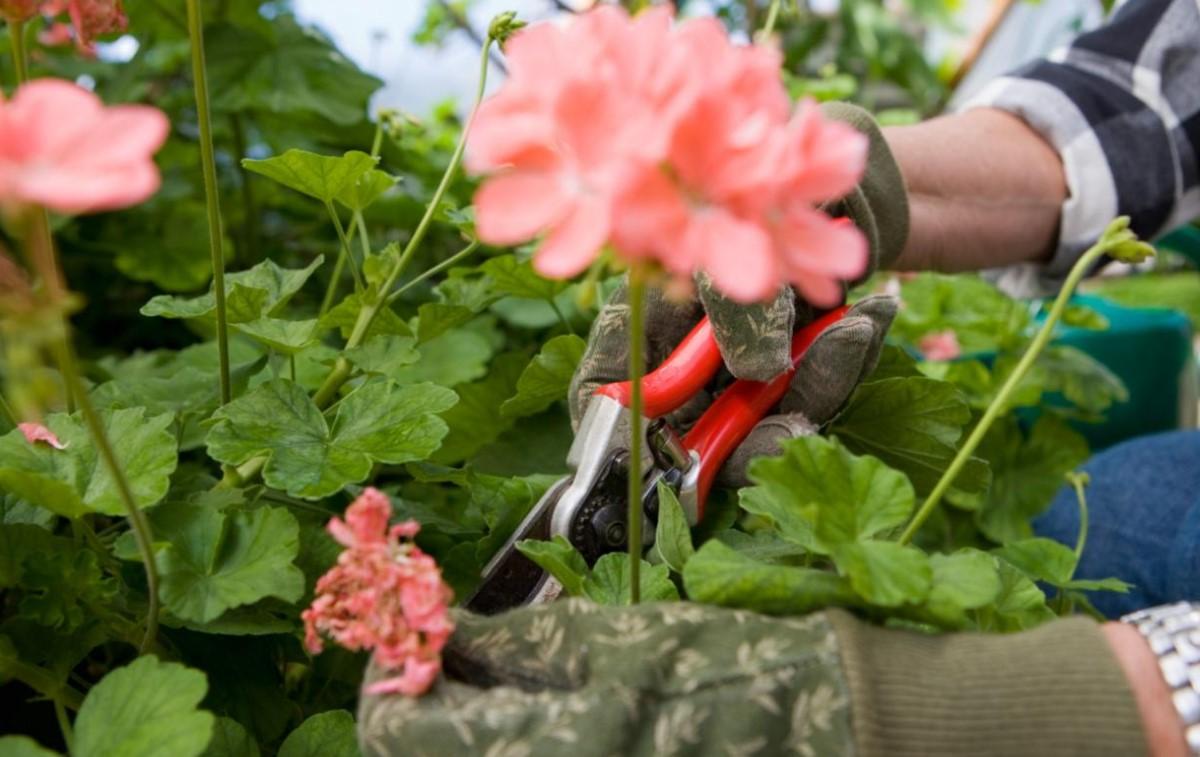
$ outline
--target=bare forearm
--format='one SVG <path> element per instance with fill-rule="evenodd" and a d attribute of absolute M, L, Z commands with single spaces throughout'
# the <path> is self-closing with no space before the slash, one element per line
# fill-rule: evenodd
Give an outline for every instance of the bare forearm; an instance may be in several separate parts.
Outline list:
<path fill-rule="evenodd" d="M 1062 166 L 1057 153 L 1021 120 L 997 109 L 977 109 L 911 126 L 885 128 L 884 134 L 903 173 L 910 201 L 910 231 L 905 249 L 893 267 L 900 270 L 966 271 L 1044 259 L 1052 253 L 1058 233 L 1059 214 L 1067 192 Z"/>

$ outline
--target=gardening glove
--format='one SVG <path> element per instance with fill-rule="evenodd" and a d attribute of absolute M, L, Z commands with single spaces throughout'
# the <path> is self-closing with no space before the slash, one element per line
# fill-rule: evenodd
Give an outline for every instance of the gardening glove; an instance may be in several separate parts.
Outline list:
<path fill-rule="evenodd" d="M 895 298 L 871 295 L 853 306 L 847 314 L 816 339 L 799 364 L 777 414 L 761 420 L 721 469 L 718 480 L 723 485 L 737 487 L 748 485 L 747 464 L 756 457 L 778 455 L 785 439 L 814 434 L 837 414 L 860 382 L 874 370 L 887 331 L 896 311 Z M 797 307 L 808 308 L 788 288 L 771 304 L 741 305 L 725 299 L 703 283 L 698 300 L 676 303 L 654 289 L 646 295 L 647 364 L 651 369 L 663 361 L 707 311 L 727 367 L 732 375 L 765 382 L 790 366 L 790 347 Z M 592 329 L 586 349 L 573 378 L 569 395 L 572 420 L 577 426 L 597 386 L 626 379 L 629 338 L 626 293 L 622 287 L 602 310 Z M 676 429 L 686 429 L 708 407 L 726 377 L 718 376 L 713 386 L 701 392 L 668 419 Z"/>
<path fill-rule="evenodd" d="M 607 757 L 614 755 L 857 755 L 861 757 L 1008 757 L 1142 755 L 1145 748 L 1137 707 L 1122 671 L 1094 621 L 1080 617 L 1055 620 L 1032 631 L 1006 635 L 973 633 L 931 634 L 874 627 L 839 609 L 776 619 L 746 611 L 681 602 L 610 607 L 575 598 L 487 617 L 458 612 L 457 629 L 444 650 L 444 673 L 423 698 L 362 693 L 357 723 L 361 750 L 366 757 L 464 755 Z M 367 672 L 366 687 L 385 675 L 374 665 Z"/>

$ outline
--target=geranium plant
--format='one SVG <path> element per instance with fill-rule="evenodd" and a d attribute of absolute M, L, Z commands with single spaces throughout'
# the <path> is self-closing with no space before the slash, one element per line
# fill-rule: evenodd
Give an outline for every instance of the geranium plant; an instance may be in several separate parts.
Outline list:
<path fill-rule="evenodd" d="M 381 86 L 277 1 L 167 2 L 0 2 L 10 33 L 0 120 L 0 674 L 11 734 L 0 738 L 0 753 L 99 755 L 302 754 L 355 747 L 352 711 L 369 650 L 383 669 L 386 690 L 415 695 L 436 683 L 452 598 L 469 595 L 486 564 L 560 473 L 571 434 L 564 399 L 590 320 L 625 272 L 637 288 L 686 285 L 702 271 L 730 296 L 748 302 L 793 284 L 814 303 L 833 300 L 834 282 L 861 273 L 865 251 L 857 231 L 834 225 L 814 207 L 852 186 L 862 166 L 862 140 L 789 95 L 773 48 L 735 44 L 715 21 L 675 21 L 664 7 L 633 16 L 607 7 L 562 26 L 523 26 L 509 13 L 481 32 L 479 91 L 500 44 L 511 75 L 472 120 L 445 106 L 423 120 L 392 111 L 369 117 L 368 99 Z M 677 597 L 789 614 L 837 603 L 884 622 L 1012 630 L 1087 603 L 1082 591 L 1122 584 L 1077 582 L 1072 573 L 1080 550 L 1032 538 L 1029 521 L 1086 455 L 1086 444 L 1064 421 L 1097 418 L 1124 390 L 1095 363 L 1047 342 L 1066 306 L 1061 297 L 1040 332 L 1025 309 L 976 279 L 922 276 L 899 285 L 906 305 L 881 364 L 826 430 L 754 465 L 755 487 L 714 494 L 705 523 L 691 531 L 666 492 L 653 553 L 605 557 L 590 571 L 562 542 L 524 544 L 576 591 L 602 603 Z M 79 55 L 125 28 L 140 43 L 129 62 Z M 1119 224 L 1089 255 L 1146 253 Z M 988 334 L 1001 354 L 987 366 L 970 358 Z M 879 484 L 865 500 L 840 484 L 863 477 Z M 913 360 L 922 342 L 933 359 L 964 352 L 958 361 Z M 1032 426 L 1016 420 L 1016 407 L 1043 412 Z M 792 23 L 773 4 L 766 23 Z"/>

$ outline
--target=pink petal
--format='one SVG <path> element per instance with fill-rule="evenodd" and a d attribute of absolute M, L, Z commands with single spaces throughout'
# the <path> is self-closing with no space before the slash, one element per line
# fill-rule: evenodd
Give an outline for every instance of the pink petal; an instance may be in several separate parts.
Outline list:
<path fill-rule="evenodd" d="M 475 195 L 476 221 L 477 233 L 483 242 L 498 245 L 510 245 L 526 242 L 557 222 L 568 209 L 569 196 L 556 175 L 548 173 L 516 171 L 512 173 L 498 175 L 486 180 Z"/>
<path fill-rule="evenodd" d="M 793 199 L 814 203 L 839 199 L 847 194 L 860 180 L 865 167 L 869 144 L 867 137 L 847 124 L 824 119 L 814 102 L 805 101 L 799 108 L 789 127 L 792 155 L 787 189 Z"/>
<path fill-rule="evenodd" d="M 863 274 L 868 264 L 869 252 L 867 241 L 861 231 L 846 219 L 832 219 L 824 213 L 798 204 L 789 208 L 783 219 L 774 229 L 776 240 L 780 247 L 787 267 L 825 274 L 843 280 L 851 280 Z"/>
<path fill-rule="evenodd" d="M 403 674 L 399 676 L 376 682 L 366 688 L 366 693 L 373 695 L 398 693 L 407 696 L 418 696 L 424 693 L 430 688 L 440 672 L 441 664 L 440 659 L 436 659 L 425 661 L 409 658 L 405 664 Z"/>
<path fill-rule="evenodd" d="M 34 444 L 38 442 L 43 442 L 58 450 L 65 450 L 68 445 L 61 442 L 55 434 L 45 426 L 37 423 L 31 423 L 27 422 L 18 424 L 18 428 L 29 443 Z"/>
<path fill-rule="evenodd" d="M 721 209 L 711 208 L 694 215 L 683 241 L 700 268 L 708 273 L 716 286 L 724 295 L 741 302 L 762 301 L 774 296 L 779 290 L 779 272 L 773 256 L 771 238 L 759 225 L 740 219 Z"/>
<path fill-rule="evenodd" d="M 580 198 L 543 242 L 535 254 L 533 260 L 533 266 L 538 273 L 549 278 L 570 278 L 587 269 L 598 256 L 607 241 L 610 229 L 610 210 L 606 202 L 594 197 Z"/>
<path fill-rule="evenodd" d="M 939 332 L 934 332 L 926 335 L 919 340 L 918 347 L 926 359 L 932 361 L 943 361 L 952 360 L 959 357 L 962 353 L 956 334 L 952 329 Z"/>
<path fill-rule="evenodd" d="M 688 206 L 678 187 L 659 169 L 646 167 L 629 172 L 614 200 L 612 240 L 615 247 L 628 259 L 654 255 L 667 270 L 679 273 L 691 273 L 695 262 L 689 257 L 685 248 L 678 243 L 688 221 Z"/>

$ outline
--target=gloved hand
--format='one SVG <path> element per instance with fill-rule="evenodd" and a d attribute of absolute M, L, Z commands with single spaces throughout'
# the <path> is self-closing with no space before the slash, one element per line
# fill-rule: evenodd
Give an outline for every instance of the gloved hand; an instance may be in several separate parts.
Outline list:
<path fill-rule="evenodd" d="M 857 304 L 850 313 L 815 342 L 802 362 L 780 407 L 781 413 L 763 420 L 727 462 L 719 480 L 727 486 L 747 485 L 745 467 L 753 457 L 777 454 L 782 440 L 812 433 L 835 416 L 859 382 L 875 368 L 883 338 L 895 314 L 896 304 L 891 298 L 870 297 Z M 698 299 L 682 303 L 670 301 L 655 289 L 648 293 L 646 307 L 648 369 L 660 364 L 703 316 L 708 315 L 726 366 L 733 377 L 764 381 L 782 373 L 790 364 L 790 345 L 793 332 L 815 319 L 813 309 L 788 287 L 771 303 L 745 305 L 723 298 L 702 275 L 697 280 Z M 865 175 L 852 192 L 828 210 L 851 219 L 866 234 L 870 250 L 869 268 L 864 277 L 895 260 L 907 239 L 908 209 L 902 175 L 873 118 L 865 110 L 843 102 L 822 105 L 825 116 L 850 124 L 867 136 L 870 144 Z M 587 348 L 574 377 L 569 394 L 571 417 L 576 426 L 597 386 L 627 378 L 628 350 L 627 301 L 624 287 L 616 292 L 594 323 Z M 703 392 L 670 418 L 677 427 L 686 428 L 711 403 L 712 396 Z"/>
<path fill-rule="evenodd" d="M 577 757 L 620 755 L 857 755 L 868 757 L 974 755 L 979 757 L 1143 754 L 1144 744 L 1137 707 L 1124 676 L 1096 624 L 1083 617 L 1056 620 L 1034 630 L 1010 635 L 967 633 L 935 635 L 874 627 L 839 609 L 786 618 L 684 602 L 608 607 L 573 598 L 487 617 L 458 612 L 457 629 L 445 649 L 443 677 L 421 698 L 365 693 L 359 698 L 358 727 L 361 752 L 368 757 L 403 755 L 567 755 Z M 373 663 L 367 674 L 367 686 L 384 675 Z"/>

